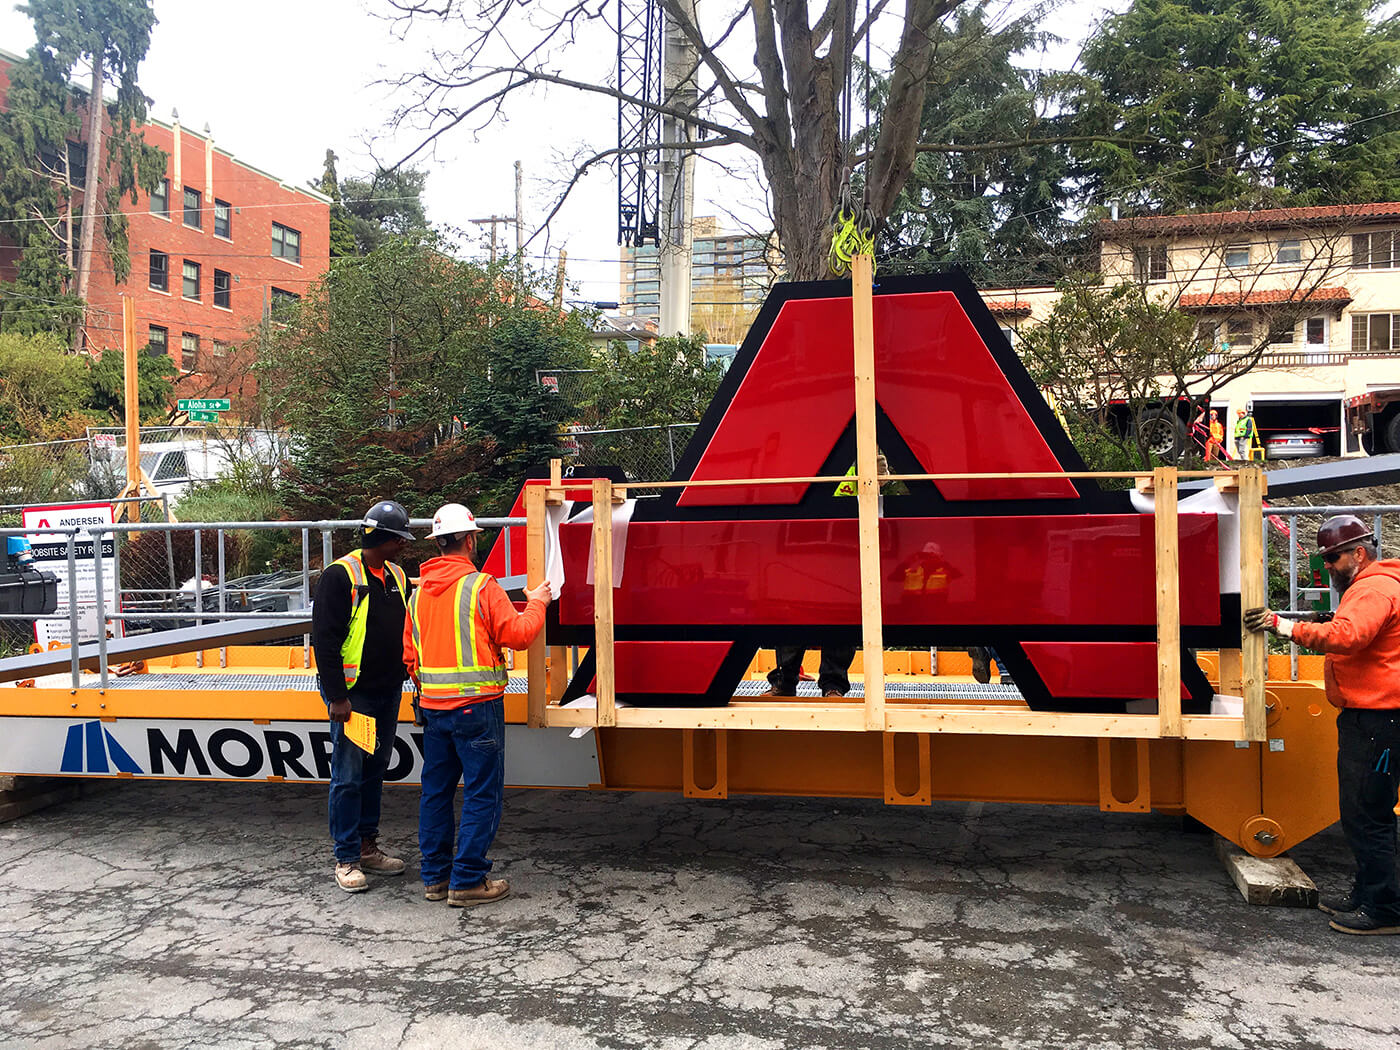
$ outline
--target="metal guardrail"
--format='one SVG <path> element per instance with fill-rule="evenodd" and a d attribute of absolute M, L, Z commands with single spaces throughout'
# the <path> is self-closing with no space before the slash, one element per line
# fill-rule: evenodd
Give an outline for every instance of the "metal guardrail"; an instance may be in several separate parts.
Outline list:
<path fill-rule="evenodd" d="M 0 528 L 0 539 L 11 536 L 59 536 L 65 538 L 69 597 L 67 612 L 50 614 L 0 613 L 0 621 L 68 621 L 72 688 L 76 690 L 80 682 L 79 603 L 73 599 L 78 575 L 78 539 L 91 540 L 101 689 L 108 687 L 107 626 L 108 621 L 194 621 L 196 626 L 212 621 L 286 619 L 287 612 L 232 611 L 227 608 L 228 583 L 225 554 L 225 533 L 256 531 L 301 531 L 301 562 L 295 590 L 301 609 L 311 608 L 311 531 L 321 532 L 322 566 L 331 564 L 334 532 L 361 528 L 360 520 L 351 520 L 97 524 L 62 528 Z M 121 537 L 148 532 L 171 534 L 191 532 L 195 567 L 192 591 L 183 587 L 126 589 L 121 586 Z M 170 603 L 185 595 L 193 598 L 193 610 L 122 612 L 115 608 L 109 611 L 104 579 L 103 537 L 113 536 L 113 576 L 118 604 L 123 593 L 165 595 Z M 210 530 L 216 533 L 217 575 L 209 585 L 217 590 L 218 610 L 205 610 L 202 535 Z M 512 559 L 510 526 L 525 526 L 525 518 L 476 518 L 481 528 L 503 528 L 505 577 L 523 574 L 523 566 Z M 292 588 L 237 587 L 239 595 L 260 594 L 288 595 Z M 310 667 L 310 635 L 303 635 L 303 666 Z M 411 527 L 426 529 L 433 523 L 429 518 L 411 519 Z M 226 666 L 227 650 L 220 648 L 220 666 Z M 196 655 L 196 666 L 203 666 L 203 652 Z"/>

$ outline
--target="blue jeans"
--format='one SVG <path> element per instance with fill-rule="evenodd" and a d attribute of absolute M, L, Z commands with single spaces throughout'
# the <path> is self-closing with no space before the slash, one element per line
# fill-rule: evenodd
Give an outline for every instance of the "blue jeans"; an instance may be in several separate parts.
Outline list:
<path fill-rule="evenodd" d="M 426 886 L 448 882 L 451 889 L 467 889 L 482 883 L 493 865 L 485 856 L 497 833 L 503 805 L 505 731 L 503 697 L 499 697 L 455 710 L 443 711 L 424 708 L 422 791 L 420 806 L 419 844 L 422 855 L 421 876 Z M 464 796 L 454 844 L 453 800 L 459 781 L 464 783 Z"/>
<path fill-rule="evenodd" d="M 370 695 L 351 689 L 352 710 L 375 717 L 377 738 L 374 754 L 368 754 L 346 737 L 343 723 L 330 722 L 330 731 L 333 745 L 328 806 L 329 827 L 337 863 L 357 863 L 360 859 L 362 841 L 378 837 L 383 783 L 393 752 L 401 694 L 398 690 L 386 695 Z"/>

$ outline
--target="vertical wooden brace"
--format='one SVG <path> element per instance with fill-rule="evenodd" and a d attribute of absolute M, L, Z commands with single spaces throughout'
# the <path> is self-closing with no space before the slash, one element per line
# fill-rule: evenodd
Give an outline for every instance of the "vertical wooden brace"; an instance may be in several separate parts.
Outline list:
<path fill-rule="evenodd" d="M 603 478 L 592 481 L 592 492 L 594 517 L 592 535 L 594 546 L 594 599 L 596 687 L 596 724 L 601 727 L 616 726 L 616 691 L 613 606 L 612 485 L 610 480 Z"/>
<path fill-rule="evenodd" d="M 1240 580 L 1242 612 L 1266 605 L 1265 555 L 1263 541 L 1263 511 L 1264 477 L 1260 466 L 1251 463 L 1239 469 Z M 1267 673 L 1266 636 L 1261 632 L 1246 631 L 1242 629 L 1241 664 L 1241 682 L 1244 701 L 1244 731 L 1246 740 L 1263 741 L 1267 735 L 1265 684 Z"/>
<path fill-rule="evenodd" d="M 854 370 L 857 454 L 856 459 L 860 579 L 865 697 L 865 729 L 883 731 L 885 727 L 885 708 L 881 588 L 879 554 L 879 524 L 874 359 L 873 306 L 873 264 L 870 255 L 856 255 L 852 263 Z"/>
<path fill-rule="evenodd" d="M 527 485 L 525 490 L 527 586 L 534 587 L 543 581 L 545 573 L 545 524 L 544 489 L 537 485 Z M 533 728 L 543 727 L 545 721 L 546 693 L 546 644 L 545 631 L 543 627 L 527 649 L 527 725 Z"/>
<path fill-rule="evenodd" d="M 1156 550 L 1157 643 L 1157 667 L 1159 732 L 1162 737 L 1180 737 L 1183 733 L 1181 706 L 1181 675 L 1178 522 L 1178 476 L 1174 467 L 1154 468 L 1153 480 Z"/>

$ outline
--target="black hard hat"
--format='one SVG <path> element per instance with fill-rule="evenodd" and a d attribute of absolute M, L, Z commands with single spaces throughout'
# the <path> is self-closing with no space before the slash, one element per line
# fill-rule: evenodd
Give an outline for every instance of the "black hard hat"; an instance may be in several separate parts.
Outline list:
<path fill-rule="evenodd" d="M 1373 541 L 1373 530 L 1355 515 L 1344 514 L 1329 518 L 1319 528 L 1317 534 L 1318 554 L 1325 554 L 1354 547 L 1360 544 Z"/>
<path fill-rule="evenodd" d="M 396 501 L 385 500 L 377 503 L 366 513 L 361 523 L 366 538 L 372 538 L 375 532 L 392 534 L 411 541 L 417 539 L 409 529 L 410 518 L 404 507 Z"/>

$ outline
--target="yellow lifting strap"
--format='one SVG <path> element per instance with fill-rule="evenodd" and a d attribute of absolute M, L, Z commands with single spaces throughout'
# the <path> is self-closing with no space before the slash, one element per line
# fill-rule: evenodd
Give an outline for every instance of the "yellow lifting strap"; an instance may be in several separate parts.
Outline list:
<path fill-rule="evenodd" d="M 854 255 L 865 254 L 874 257 L 875 241 L 872 231 L 874 226 L 873 217 L 867 209 L 857 209 L 850 200 L 849 187 L 845 187 L 829 221 L 832 231 L 829 258 L 829 265 L 832 272 L 838 275 L 849 273 Z M 872 261 L 872 275 L 875 270 Z"/>

